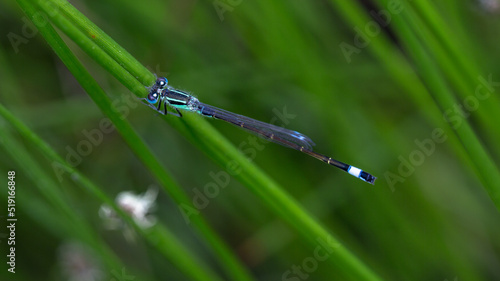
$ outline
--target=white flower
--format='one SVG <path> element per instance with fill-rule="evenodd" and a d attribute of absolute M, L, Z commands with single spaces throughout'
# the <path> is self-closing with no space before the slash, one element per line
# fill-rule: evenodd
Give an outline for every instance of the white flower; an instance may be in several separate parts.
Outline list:
<path fill-rule="evenodd" d="M 156 222 L 156 218 L 149 214 L 155 206 L 155 202 L 158 192 L 158 188 L 152 187 L 147 190 L 144 194 L 137 195 L 132 192 L 126 191 L 118 194 L 115 200 L 117 204 L 125 213 L 129 214 L 138 226 L 142 228 L 148 228 L 153 226 Z M 123 221 L 109 205 L 102 205 L 99 211 L 99 215 L 105 222 L 105 226 L 109 229 L 117 229 L 124 228 L 124 234 L 128 239 L 133 237 L 133 230 L 123 222 Z"/>

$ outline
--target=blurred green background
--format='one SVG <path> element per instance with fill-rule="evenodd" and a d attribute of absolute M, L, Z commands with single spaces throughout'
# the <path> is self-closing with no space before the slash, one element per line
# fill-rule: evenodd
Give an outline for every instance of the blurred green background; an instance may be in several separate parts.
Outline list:
<path fill-rule="evenodd" d="M 171 86 L 191 92 L 205 103 L 267 122 L 284 110 L 292 116 L 284 126 L 308 135 L 316 144 L 314 150 L 365 170 L 378 177 L 374 187 L 304 154 L 270 143 L 251 144 L 252 135 L 218 120 L 207 121 L 298 202 L 381 280 L 500 280 L 500 235 L 498 201 L 499 127 L 499 65 L 498 38 L 500 29 L 499 4 L 495 1 L 327 1 L 209 1 L 109 0 L 105 1 L 72 1 L 73 5 L 152 72 L 168 78 Z M 59 181 L 51 160 L 0 116 L 2 140 L 0 147 L 1 216 L 2 280 L 191 280 L 174 263 L 139 236 L 133 243 L 125 239 L 121 230 L 107 230 L 97 211 L 103 202 L 81 189 L 66 172 Z M 14 1 L 0 2 L 1 25 L 0 66 L 0 102 L 17 118 L 92 181 L 111 199 L 124 190 L 142 194 L 150 187 L 161 185 L 116 131 L 102 132 L 103 114 L 39 33 L 28 26 L 28 18 Z M 300 236 L 299 231 L 283 221 L 237 178 L 232 178 L 199 212 L 221 237 L 256 280 L 358 280 L 331 262 L 314 259 L 315 247 Z M 130 91 L 73 43 L 65 35 L 61 36 L 140 136 L 191 199 L 216 181 L 213 176 L 226 172 L 226 168 L 167 123 L 151 109 L 140 104 Z M 224 281 L 232 279 L 213 258 L 214 254 L 201 236 L 185 220 L 176 203 L 160 188 L 153 215 L 194 255 Z M 67 229 L 77 229 L 48 198 L 47 180 L 52 180 L 75 216 L 114 253 L 130 278 L 117 275 L 117 270 L 109 268 L 105 258 Z M 8 248 L 5 226 L 8 170 L 16 170 L 16 275 L 8 273 L 5 265 Z M 91 145 L 88 155 L 73 155 L 97 130 L 103 139 Z M 76 274 L 96 266 L 101 277 L 77 279 Z M 41 178 L 26 164 L 31 158 L 46 178 Z M 68 263 L 68 251 L 79 257 Z M 23 156 L 16 154 L 12 144 L 24 152 Z M 302 268 L 302 274 L 294 273 L 296 267 Z"/>

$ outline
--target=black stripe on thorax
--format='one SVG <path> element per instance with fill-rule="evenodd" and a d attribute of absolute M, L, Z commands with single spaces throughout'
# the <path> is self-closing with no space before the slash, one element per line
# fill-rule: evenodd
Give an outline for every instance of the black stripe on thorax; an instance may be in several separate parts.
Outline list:
<path fill-rule="evenodd" d="M 165 95 L 167 99 L 168 102 L 173 105 L 184 105 L 188 104 L 188 103 L 191 98 L 192 97 L 188 94 L 178 90 L 167 90 L 165 93 Z"/>

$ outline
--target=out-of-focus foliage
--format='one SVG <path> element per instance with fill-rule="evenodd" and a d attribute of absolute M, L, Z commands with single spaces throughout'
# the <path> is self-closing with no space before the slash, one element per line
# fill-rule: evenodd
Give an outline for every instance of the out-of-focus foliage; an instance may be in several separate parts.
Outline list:
<path fill-rule="evenodd" d="M 203 102 L 267 122 L 272 121 L 310 136 L 316 143 L 314 150 L 361 168 L 379 177 L 374 187 L 303 154 L 262 140 L 217 120 L 207 120 L 311 214 L 375 275 L 385 280 L 491 280 L 500 279 L 499 174 L 499 102 L 500 82 L 498 39 L 500 24 L 499 4 L 495 1 L 318 1 L 268 1 L 224 0 L 208 1 L 108 0 L 71 3 L 153 73 L 168 77 L 170 85 L 191 92 Z M 4 260 L 9 248 L 6 238 L 7 171 L 16 170 L 16 258 L 16 274 L 0 271 L 1 280 L 70 280 L 71 268 L 94 268 L 102 280 L 126 280 L 115 268 L 123 268 L 129 276 L 151 280 L 183 280 L 190 279 L 156 248 L 139 237 L 132 243 L 118 230 L 108 231 L 97 213 L 102 202 L 81 189 L 69 173 L 62 171 L 0 116 L 0 200 L 1 212 L 0 247 Z M 356 280 L 328 261 L 331 254 L 321 241 L 314 246 L 304 239 L 300 231 L 283 221 L 246 187 L 250 184 L 229 175 L 230 169 L 211 159 L 219 157 L 199 149 L 149 108 L 140 104 L 128 89 L 63 35 L 68 45 L 109 96 L 115 108 L 124 116 L 194 203 L 200 213 L 224 240 L 256 280 Z M 124 190 L 143 194 L 150 185 L 159 185 L 151 168 L 144 165 L 75 79 L 14 1 L 0 3 L 0 103 L 54 149 L 72 167 L 93 181 L 111 199 Z M 158 224 L 165 226 L 203 264 L 222 279 L 231 279 L 214 259 L 214 253 L 168 194 L 160 192 L 153 212 Z M 55 187 L 62 192 L 62 198 L 50 195 L 48 191 Z M 100 241 L 104 244 L 81 245 L 82 241 Z M 58 200 L 65 200 L 71 209 L 64 209 Z"/>

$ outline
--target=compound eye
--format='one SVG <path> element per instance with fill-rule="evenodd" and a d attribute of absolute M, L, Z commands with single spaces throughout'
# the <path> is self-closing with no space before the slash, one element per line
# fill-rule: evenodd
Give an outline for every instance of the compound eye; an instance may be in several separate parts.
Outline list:
<path fill-rule="evenodd" d="M 147 101 L 152 104 L 153 104 L 157 103 L 158 99 L 158 94 L 155 92 L 151 93 L 149 93 L 147 97 Z"/>
<path fill-rule="evenodd" d="M 156 84 L 162 89 L 168 84 L 168 80 L 164 77 L 161 77 L 157 79 Z"/>

